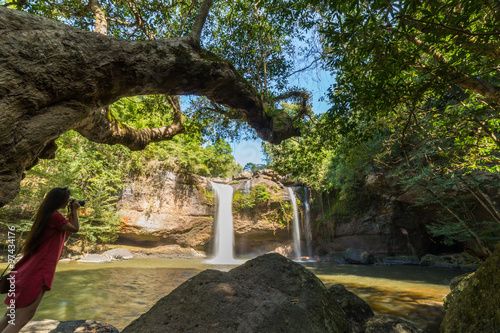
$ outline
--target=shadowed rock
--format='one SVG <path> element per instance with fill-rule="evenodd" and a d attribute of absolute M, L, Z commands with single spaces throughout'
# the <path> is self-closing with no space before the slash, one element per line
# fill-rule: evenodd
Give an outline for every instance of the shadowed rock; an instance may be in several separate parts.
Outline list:
<path fill-rule="evenodd" d="M 441 333 L 482 332 L 499 332 L 500 326 L 500 244 L 498 244 L 494 252 L 481 266 L 476 272 L 460 280 L 453 281 L 453 292 L 447 296 L 445 301 L 446 313 L 440 328 Z"/>
<path fill-rule="evenodd" d="M 347 316 L 353 333 L 364 333 L 364 323 L 370 318 L 374 316 L 374 314 L 370 306 L 362 299 L 353 293 L 349 291 L 341 284 L 333 284 L 328 290 L 330 294 Z"/>
<path fill-rule="evenodd" d="M 411 323 L 403 319 L 394 316 L 386 315 L 378 315 L 370 318 L 365 324 L 365 333 L 424 333 L 416 327 Z"/>
<path fill-rule="evenodd" d="M 366 251 L 361 249 L 357 249 L 349 248 L 344 252 L 344 258 L 347 262 L 357 264 L 370 264 L 374 262 L 374 257 Z"/>

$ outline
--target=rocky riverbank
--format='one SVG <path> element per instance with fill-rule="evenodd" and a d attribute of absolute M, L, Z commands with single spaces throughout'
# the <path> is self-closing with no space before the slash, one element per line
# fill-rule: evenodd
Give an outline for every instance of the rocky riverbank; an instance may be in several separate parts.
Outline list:
<path fill-rule="evenodd" d="M 440 256 L 428 254 L 421 257 L 417 256 L 395 256 L 373 255 L 362 249 L 353 249 L 349 248 L 343 253 L 331 253 L 322 257 L 316 257 L 315 260 L 319 262 L 329 262 L 339 264 L 358 264 L 365 265 L 398 266 L 404 265 L 443 268 L 472 272 L 478 269 L 482 262 L 477 258 L 465 252 L 453 254 L 440 255 Z M 108 250 L 101 253 L 89 254 L 90 253 L 79 254 L 75 251 L 67 252 L 63 256 L 63 260 L 80 260 L 82 257 L 95 256 L 94 259 L 98 262 L 109 261 L 111 252 L 123 253 L 120 251 L 126 251 L 131 258 L 164 258 L 177 259 L 210 258 L 205 251 L 197 251 L 191 248 L 183 248 L 178 245 L 164 245 L 153 247 L 127 246 L 121 245 L 107 245 Z M 283 254 L 276 250 L 268 252 Z M 112 259 L 124 259 L 123 255 L 118 257 Z"/>
<path fill-rule="evenodd" d="M 298 304 L 303 308 L 315 308 L 312 303 L 308 304 L 306 294 L 316 294 L 310 290 L 311 284 L 307 278 L 300 271 L 305 270 L 308 277 L 312 273 L 303 267 L 303 265 L 293 262 L 277 254 L 269 254 L 248 261 L 229 272 L 231 274 L 211 270 L 215 275 L 207 273 L 201 273 L 185 282 L 188 286 L 188 293 L 200 293 L 199 298 L 205 295 L 208 300 L 213 299 L 210 295 L 215 292 L 221 299 L 216 302 L 227 302 L 231 305 L 235 297 L 255 297 L 255 304 L 262 304 L 269 293 L 276 293 L 280 295 L 284 292 L 274 284 L 280 285 L 286 281 L 279 281 L 278 275 L 282 280 L 286 275 L 291 285 L 296 284 L 295 294 L 287 292 L 285 297 L 291 305 Z M 466 279 L 452 281 L 453 294 L 447 297 L 446 311 L 456 307 L 457 300 L 461 299 L 461 314 L 467 307 L 463 305 L 469 303 L 463 299 L 479 299 L 473 300 L 474 306 L 479 309 L 473 315 L 481 317 L 481 308 L 487 306 L 484 310 L 493 313 L 490 317 L 495 319 L 494 313 L 496 308 L 496 294 L 491 297 L 484 293 L 485 288 L 497 294 L 498 283 L 495 278 L 500 273 L 498 263 L 499 247 L 491 259 L 476 273 Z M 410 326 L 406 321 L 390 316 L 373 316 L 371 310 L 365 306 L 360 305 L 362 301 L 350 292 L 344 286 L 326 284 L 331 286 L 328 291 L 345 313 L 350 326 L 351 332 L 391 332 L 390 327 L 407 327 L 401 332 L 419 332 L 414 326 Z M 116 249 L 102 255 L 117 258 L 129 258 L 128 251 Z M 204 290 L 197 288 L 197 284 L 192 284 L 197 279 L 201 279 L 200 286 L 212 285 L 206 296 Z M 181 292 L 183 288 L 178 287 L 173 293 L 181 293 L 180 297 L 184 299 L 191 299 L 192 295 L 185 294 Z M 460 296 L 461 292 L 471 287 L 473 286 L 472 296 Z M 192 332 L 219 332 L 216 330 L 203 330 L 206 326 Z M 98 331 L 81 329 L 77 332 L 102 332 Z M 264 310 L 273 311 L 273 306 Z M 157 316 L 161 315 L 162 311 L 156 311 Z M 203 280 L 202 276 L 209 276 L 207 280 Z M 248 286 L 239 284 L 251 282 Z M 286 313 L 292 311 L 285 307 Z M 260 318 L 257 314 L 251 318 Z M 262 294 L 258 291 L 264 287 Z M 294 277 L 301 281 L 293 281 Z M 283 286 L 284 290 L 291 287 Z M 280 299 L 281 295 L 278 299 L 274 296 L 273 300 Z M 276 280 L 275 284 L 269 282 Z M 168 317 L 162 317 L 158 320 L 164 319 Z M 320 285 L 325 288 L 320 280 Z M 494 304 L 489 304 L 490 299 Z M 351 306 L 351 311 L 346 307 Z M 219 326 L 207 326 L 210 328 Z M 273 287 L 278 289 L 273 291 Z M 375 304 L 370 303 L 373 307 Z"/>

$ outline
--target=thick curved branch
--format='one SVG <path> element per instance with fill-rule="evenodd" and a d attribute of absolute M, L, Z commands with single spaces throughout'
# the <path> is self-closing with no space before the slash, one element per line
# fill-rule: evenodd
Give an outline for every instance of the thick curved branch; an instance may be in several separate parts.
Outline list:
<path fill-rule="evenodd" d="M 107 112 L 95 111 L 108 106 L 122 97 L 153 94 L 205 96 L 212 101 L 237 111 L 248 124 L 255 129 L 259 137 L 273 144 L 300 134 L 293 124 L 295 120 L 283 112 L 275 115 L 266 113 L 266 107 L 259 94 L 235 69 L 230 63 L 200 48 L 191 37 L 166 39 L 153 41 L 129 41 L 75 29 L 58 22 L 0 6 L 0 114 L 0 207 L 13 199 L 17 195 L 24 170 L 36 163 L 37 158 L 51 156 L 55 148 L 49 143 L 70 129 L 76 129 L 93 141 L 124 144 L 134 149 L 140 149 L 148 143 L 168 139 L 181 131 L 180 114 L 176 115 L 176 121 L 170 126 L 158 129 L 136 130 L 118 127 L 118 123 L 107 117 Z"/>
<path fill-rule="evenodd" d="M 83 121 L 75 126 L 75 130 L 93 142 L 103 143 L 112 145 L 117 144 L 123 145 L 132 150 L 142 150 L 150 143 L 170 140 L 176 135 L 184 132 L 185 129 L 181 121 L 182 117 L 179 102 L 177 97 L 166 96 L 174 110 L 174 120 L 171 125 L 159 128 L 148 128 L 137 130 L 129 127 L 115 120 L 111 114 L 108 108 L 101 108 L 95 111 Z"/>

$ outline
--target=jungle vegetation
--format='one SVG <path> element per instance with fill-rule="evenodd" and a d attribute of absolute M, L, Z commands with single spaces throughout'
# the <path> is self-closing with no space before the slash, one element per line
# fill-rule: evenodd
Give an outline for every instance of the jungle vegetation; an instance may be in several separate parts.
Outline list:
<path fill-rule="evenodd" d="M 338 0 L 260 1 L 235 0 L 213 2 L 200 38 L 207 57 L 219 57 L 231 64 L 243 79 L 250 83 L 267 106 L 266 111 L 276 125 L 286 116 L 300 133 L 277 144 L 264 144 L 268 167 L 293 178 L 328 196 L 332 202 L 323 223 L 331 223 L 330 215 L 356 215 L 362 197 L 359 191 L 365 176 L 371 172 L 382 172 L 395 179 L 402 189 L 421 190 L 418 205 L 440 207 L 439 219 L 429 229 L 432 234 L 443 237 L 445 242 L 468 242 L 477 252 L 487 256 L 498 239 L 500 228 L 500 210 L 489 189 L 498 187 L 498 177 L 485 185 L 482 174 L 498 175 L 500 168 L 499 160 L 500 44 L 500 4 L 494 0 Z M 143 152 L 132 152 L 120 145 L 108 146 L 94 143 L 73 132 L 68 132 L 59 138 L 55 161 L 42 161 L 29 172 L 22 185 L 21 193 L 4 211 L 20 207 L 31 212 L 45 189 L 57 183 L 73 184 L 76 195 L 97 198 L 112 206 L 121 185 L 131 173 L 146 172 L 157 163 L 169 168 L 177 168 L 208 176 L 226 176 L 241 170 L 233 161 L 227 140 L 257 136 L 242 113 L 205 97 L 192 97 L 189 106 L 183 105 L 183 124 L 186 130 L 169 141 L 148 145 Z M 192 27 L 201 4 L 197 1 L 134 1 L 92 0 L 18 1 L 0 0 L 0 5 L 53 19 L 78 28 L 130 40 L 155 40 L 185 35 Z M 109 108 L 111 114 L 122 123 L 134 128 L 156 127 L 176 120 L 176 111 L 165 97 L 156 95 L 121 99 Z M 300 75 L 314 75 L 312 68 L 330 72 L 334 78 L 325 99 L 331 107 L 326 113 L 316 114 L 310 101 L 308 87 L 291 87 L 290 78 Z M 112 209 L 103 205 L 97 225 L 113 225 Z M 477 205 L 490 213 L 478 221 L 471 213 Z M 260 166 L 250 165 L 246 169 L 254 170 Z"/>

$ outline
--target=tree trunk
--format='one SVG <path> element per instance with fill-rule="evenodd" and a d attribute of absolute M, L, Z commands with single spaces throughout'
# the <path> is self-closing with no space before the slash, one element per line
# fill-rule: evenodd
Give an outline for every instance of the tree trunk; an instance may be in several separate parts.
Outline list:
<path fill-rule="evenodd" d="M 147 143 L 173 137 L 168 129 L 177 128 L 178 124 L 163 128 L 158 131 L 128 131 L 126 140 L 122 138 L 123 131 L 119 131 L 120 126 L 106 114 L 96 117 L 96 111 L 111 104 L 122 97 L 155 94 L 178 95 L 203 95 L 215 102 L 239 111 L 244 119 L 256 130 L 260 138 L 274 144 L 299 133 L 292 125 L 292 121 L 283 111 L 273 118 L 265 113 L 265 104 L 255 90 L 239 75 L 231 64 L 200 48 L 193 37 L 176 38 L 153 41 L 130 41 L 79 30 L 51 20 L 0 6 L 0 208 L 17 196 L 24 171 L 36 164 L 38 158 L 52 158 L 57 148 L 53 141 L 68 130 L 75 129 L 90 140 L 111 144 L 124 142 L 130 147 L 144 148 Z M 110 123 L 103 126 L 104 117 Z M 140 141 L 139 146 L 133 141 Z"/>

